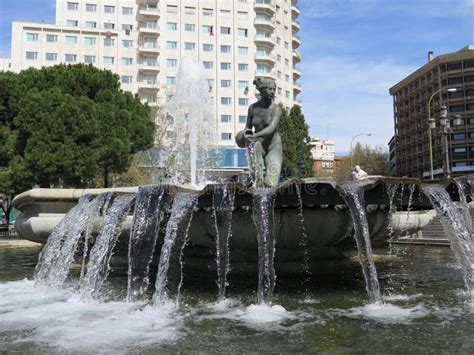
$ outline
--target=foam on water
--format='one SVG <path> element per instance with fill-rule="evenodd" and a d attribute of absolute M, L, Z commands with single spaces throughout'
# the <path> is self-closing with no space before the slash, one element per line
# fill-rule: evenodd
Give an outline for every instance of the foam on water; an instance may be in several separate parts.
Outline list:
<path fill-rule="evenodd" d="M 424 306 L 420 304 L 413 307 L 403 307 L 388 303 L 382 304 L 368 304 L 363 306 L 350 309 L 347 313 L 348 316 L 354 317 L 361 317 L 368 318 L 384 322 L 399 322 L 417 318 L 423 317 L 429 314 L 429 310 Z"/>
<path fill-rule="evenodd" d="M 0 298 L 0 333 L 7 332 L 16 336 L 15 343 L 34 343 L 38 345 L 45 345 L 63 351 L 90 351 L 99 352 L 130 351 L 163 344 L 174 344 L 183 334 L 183 317 L 177 313 L 174 305 L 166 304 L 159 307 L 153 307 L 144 303 L 132 302 L 100 302 L 96 301 L 86 302 L 81 301 L 80 295 L 70 289 L 60 290 L 35 285 L 32 281 L 24 280 L 0 284 L 0 294 L 4 297 Z"/>

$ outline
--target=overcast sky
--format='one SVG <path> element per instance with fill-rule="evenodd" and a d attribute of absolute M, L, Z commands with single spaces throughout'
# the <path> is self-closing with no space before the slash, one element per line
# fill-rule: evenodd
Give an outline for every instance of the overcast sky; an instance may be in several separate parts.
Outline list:
<path fill-rule="evenodd" d="M 303 108 L 312 135 L 334 139 L 338 153 L 348 151 L 351 139 L 357 133 L 372 133 L 372 137 L 361 137 L 361 142 L 373 145 L 386 145 L 393 134 L 393 118 L 392 101 L 388 89 L 427 61 L 427 51 L 432 50 L 437 54 L 456 51 L 469 44 L 474 44 L 474 0 L 299 0 L 301 30 L 299 34 L 302 41 L 301 47 L 302 61 L 300 65 L 303 75 L 301 79 Z M 10 52 L 11 23 L 13 19 L 20 20 L 54 22 L 55 0 L 0 0 L 0 55 L 8 56 Z"/>

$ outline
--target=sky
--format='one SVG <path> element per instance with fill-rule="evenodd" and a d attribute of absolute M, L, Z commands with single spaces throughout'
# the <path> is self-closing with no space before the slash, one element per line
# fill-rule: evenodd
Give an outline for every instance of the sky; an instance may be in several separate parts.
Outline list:
<path fill-rule="evenodd" d="M 335 143 L 336 151 L 342 153 L 349 151 L 351 139 L 358 134 L 371 133 L 370 137 L 362 136 L 354 141 L 385 148 L 393 133 L 393 114 L 392 99 L 388 92 L 389 88 L 427 62 L 427 51 L 433 50 L 435 55 L 457 51 L 469 44 L 474 44 L 474 0 L 299 0 L 301 30 L 299 34 L 302 44 L 299 49 L 303 60 L 299 63 L 302 73 L 300 81 L 303 90 L 300 96 L 303 103 L 303 110 L 312 136 L 332 139 Z M 10 52 L 11 20 L 54 22 L 55 0 L 0 0 L 0 56 L 8 56 Z"/>

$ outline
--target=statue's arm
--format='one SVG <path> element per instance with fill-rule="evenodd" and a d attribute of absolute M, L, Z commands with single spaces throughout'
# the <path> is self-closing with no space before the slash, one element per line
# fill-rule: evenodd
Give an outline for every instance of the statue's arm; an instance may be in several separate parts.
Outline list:
<path fill-rule="evenodd" d="M 272 122 L 266 127 L 260 131 L 254 134 L 254 138 L 259 138 L 273 135 L 276 131 L 278 127 L 281 116 L 282 110 L 281 112 L 281 108 L 278 104 L 275 109 L 272 116 Z"/>

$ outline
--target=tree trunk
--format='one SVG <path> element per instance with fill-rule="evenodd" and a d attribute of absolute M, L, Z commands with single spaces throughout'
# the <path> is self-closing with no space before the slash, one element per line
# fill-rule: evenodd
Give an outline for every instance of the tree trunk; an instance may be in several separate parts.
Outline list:
<path fill-rule="evenodd" d="M 104 188 L 108 188 L 108 180 L 109 176 L 108 169 L 104 169 Z"/>

